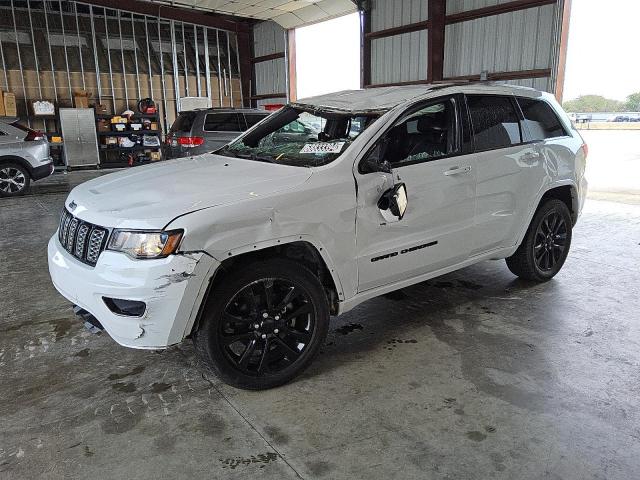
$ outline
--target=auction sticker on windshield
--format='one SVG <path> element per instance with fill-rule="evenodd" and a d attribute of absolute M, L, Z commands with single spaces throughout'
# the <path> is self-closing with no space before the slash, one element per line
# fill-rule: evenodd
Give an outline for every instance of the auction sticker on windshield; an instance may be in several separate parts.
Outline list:
<path fill-rule="evenodd" d="M 300 151 L 300 153 L 316 154 L 319 153 L 340 153 L 343 147 L 346 142 L 317 142 L 313 143 L 306 143 Z"/>

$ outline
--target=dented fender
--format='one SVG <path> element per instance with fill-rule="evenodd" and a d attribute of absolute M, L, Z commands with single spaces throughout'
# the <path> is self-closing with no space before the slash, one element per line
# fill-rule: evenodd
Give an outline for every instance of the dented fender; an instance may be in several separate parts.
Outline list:
<path fill-rule="evenodd" d="M 338 299 L 341 301 L 354 295 L 357 287 L 356 244 L 355 224 L 356 212 L 356 195 L 354 179 L 349 164 L 342 168 L 333 168 L 330 175 L 325 171 L 323 175 L 312 174 L 307 181 L 296 189 L 264 195 L 248 195 L 240 201 L 232 204 L 190 213 L 175 219 L 164 228 L 185 230 L 181 249 L 204 251 L 219 262 L 248 253 L 279 245 L 296 242 L 308 242 L 324 261 L 338 290 Z"/>

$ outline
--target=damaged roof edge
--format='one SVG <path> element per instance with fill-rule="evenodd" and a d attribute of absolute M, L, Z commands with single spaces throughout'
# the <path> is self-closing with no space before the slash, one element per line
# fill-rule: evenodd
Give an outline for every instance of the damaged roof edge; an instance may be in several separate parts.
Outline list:
<path fill-rule="evenodd" d="M 290 104 L 294 107 L 319 112 L 342 114 L 382 114 L 401 104 L 418 99 L 436 91 L 442 90 L 452 87 L 472 87 L 478 85 L 505 88 L 514 91 L 533 90 L 528 88 L 496 82 L 442 82 L 444 83 L 377 87 L 354 90 L 348 90 L 300 99 Z"/>

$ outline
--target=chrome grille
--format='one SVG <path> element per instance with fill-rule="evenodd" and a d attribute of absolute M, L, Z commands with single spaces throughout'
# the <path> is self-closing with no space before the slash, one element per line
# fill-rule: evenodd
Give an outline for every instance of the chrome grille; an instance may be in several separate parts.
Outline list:
<path fill-rule="evenodd" d="M 64 209 L 60 221 L 58 233 L 58 238 L 61 244 L 69 253 L 82 262 L 89 265 L 94 266 L 97 262 L 99 255 L 105 248 L 108 235 L 108 229 L 81 220 L 74 216 Z"/>

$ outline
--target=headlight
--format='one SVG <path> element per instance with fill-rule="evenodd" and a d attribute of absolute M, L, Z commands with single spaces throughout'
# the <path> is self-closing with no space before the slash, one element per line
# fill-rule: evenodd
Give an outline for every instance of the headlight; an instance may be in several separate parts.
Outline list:
<path fill-rule="evenodd" d="M 115 251 L 119 251 L 127 254 L 133 258 L 139 259 L 162 258 L 168 256 L 176 251 L 183 234 L 183 230 L 165 231 L 135 231 L 119 230 L 115 229 L 112 234 L 108 244 L 107 249 Z"/>

